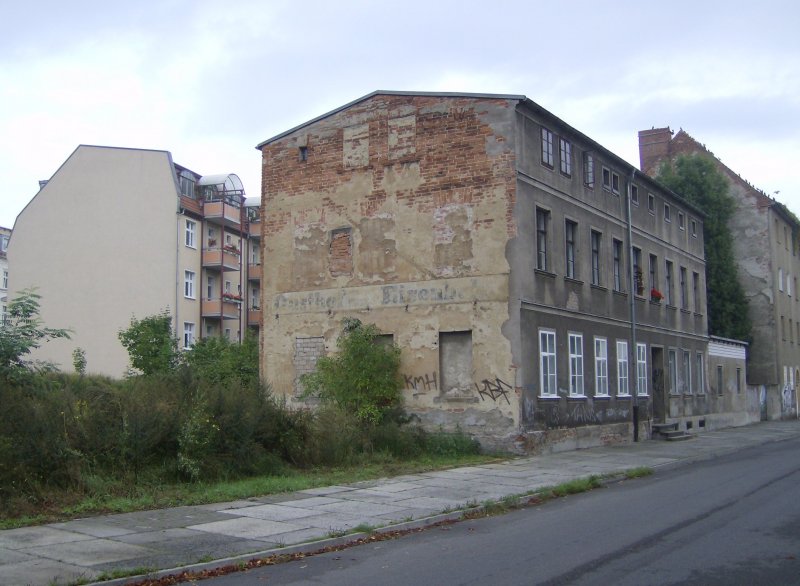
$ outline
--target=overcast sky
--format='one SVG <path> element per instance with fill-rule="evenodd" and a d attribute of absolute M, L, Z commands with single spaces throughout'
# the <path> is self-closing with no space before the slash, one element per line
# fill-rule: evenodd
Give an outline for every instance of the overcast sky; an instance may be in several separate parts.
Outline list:
<path fill-rule="evenodd" d="M 253 148 L 257 143 L 375 90 L 440 91 L 523 94 L 638 167 L 637 130 L 657 126 L 682 127 L 748 181 L 800 212 L 800 2 L 788 1 L 568 1 L 359 1 L 177 0 L 0 2 L 4 24 L 0 45 L 0 174 L 3 182 L 0 225 L 11 228 L 18 213 L 80 143 L 170 150 L 175 161 L 201 174 L 237 173 L 249 195 L 260 195 L 260 153 Z"/>

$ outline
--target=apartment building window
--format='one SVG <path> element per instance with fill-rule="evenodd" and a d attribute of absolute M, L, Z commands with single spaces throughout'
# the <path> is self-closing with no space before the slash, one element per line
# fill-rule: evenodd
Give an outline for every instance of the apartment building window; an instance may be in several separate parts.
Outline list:
<path fill-rule="evenodd" d="M 693 298 L 693 305 L 695 313 L 701 313 L 700 297 L 699 288 L 699 281 L 700 277 L 699 273 L 693 271 L 692 276 Z"/>
<path fill-rule="evenodd" d="M 186 350 L 190 349 L 193 345 L 195 340 L 195 324 L 190 322 L 184 322 L 184 331 L 183 348 Z"/>
<path fill-rule="evenodd" d="M 594 188 L 595 181 L 594 168 L 594 161 L 593 154 L 589 152 L 583 152 L 583 163 L 584 185 L 589 188 Z"/>
<path fill-rule="evenodd" d="M 208 275 L 207 278 L 207 299 L 210 300 L 214 299 L 216 290 L 215 280 L 214 276 Z"/>
<path fill-rule="evenodd" d="M 611 180 L 611 186 L 612 192 L 616 195 L 620 195 L 620 178 L 618 174 L 612 171 Z"/>
<path fill-rule="evenodd" d="M 9 240 L 9 236 L 5 235 L 0 235 L 0 252 L 7 252 L 7 248 Z"/>
<path fill-rule="evenodd" d="M 8 321 L 7 305 L 3 305 L 0 309 L 0 326 L 2 325 L 6 325 Z"/>
<path fill-rule="evenodd" d="M 678 394 L 677 371 L 677 355 L 676 350 L 670 349 L 668 352 L 668 361 L 669 383 L 669 390 L 670 394 Z"/>
<path fill-rule="evenodd" d="M 705 394 L 705 381 L 704 358 L 703 354 L 698 352 L 696 355 L 696 377 L 698 393 L 701 394 Z"/>
<path fill-rule="evenodd" d="M 542 126 L 541 132 L 542 154 L 542 164 L 551 168 L 554 166 L 553 136 L 552 132 Z"/>
<path fill-rule="evenodd" d="M 543 271 L 547 271 L 549 267 L 547 246 L 548 234 L 548 226 L 550 219 L 550 212 L 539 208 L 536 209 L 537 232 L 537 268 Z"/>
<path fill-rule="evenodd" d="M 639 197 L 638 186 L 631 184 L 631 202 L 635 205 L 639 206 Z"/>
<path fill-rule="evenodd" d="M 602 167 L 602 185 L 604 189 L 610 191 L 611 189 L 611 170 L 605 167 Z"/>
<path fill-rule="evenodd" d="M 232 294 L 232 285 L 231 281 L 227 280 L 226 280 L 224 284 L 224 292 L 228 294 Z"/>
<path fill-rule="evenodd" d="M 793 322 L 792 318 L 789 318 L 788 322 L 789 340 L 792 345 L 794 342 L 794 337 Z"/>
<path fill-rule="evenodd" d="M 628 359 L 628 342 L 619 340 L 616 342 L 617 364 L 617 396 L 630 396 L 629 382 Z"/>
<path fill-rule="evenodd" d="M 673 283 L 673 263 L 667 259 L 665 262 L 665 285 L 666 291 L 667 305 L 674 306 Z"/>
<path fill-rule="evenodd" d="M 652 194 L 648 193 L 648 211 L 653 214 L 655 214 L 655 196 Z"/>
<path fill-rule="evenodd" d="M 783 229 L 784 231 L 784 242 L 785 250 L 789 251 L 789 244 L 788 229 L 785 225 Z"/>
<path fill-rule="evenodd" d="M 648 387 L 647 382 L 648 378 L 647 373 L 646 344 L 642 343 L 637 343 L 637 391 L 639 395 L 648 395 Z"/>
<path fill-rule="evenodd" d="M 577 223 L 566 219 L 565 224 L 565 246 L 566 268 L 566 276 L 575 280 L 576 276 L 575 263 L 576 245 L 575 241 L 577 229 Z"/>
<path fill-rule="evenodd" d="M 623 290 L 622 283 L 622 242 L 618 240 L 614 239 L 612 244 L 613 252 L 613 268 L 614 290 L 619 292 Z"/>
<path fill-rule="evenodd" d="M 594 341 L 595 353 L 595 396 L 609 396 L 608 378 L 607 339 L 595 337 Z"/>
<path fill-rule="evenodd" d="M 554 331 L 550 330 L 540 330 L 540 382 L 541 396 L 548 397 L 553 397 L 557 396 L 556 357 L 556 335 Z"/>
<path fill-rule="evenodd" d="M 298 158 L 299 162 L 306 162 L 308 159 L 308 151 L 307 146 L 302 146 L 298 147 Z"/>
<path fill-rule="evenodd" d="M 194 289 L 195 277 L 195 273 L 192 271 L 185 270 L 184 287 L 184 296 L 187 298 L 194 299 L 195 297 Z"/>
<path fill-rule="evenodd" d="M 722 396 L 724 390 L 723 385 L 724 384 L 723 367 L 722 365 L 717 365 L 716 371 L 716 375 L 717 381 L 716 379 L 717 393 Z"/>
<path fill-rule="evenodd" d="M 684 267 L 680 267 L 679 272 L 680 285 L 681 299 L 681 309 L 688 309 L 688 292 L 687 273 L 687 269 Z"/>
<path fill-rule="evenodd" d="M 792 293 L 792 289 L 791 285 L 792 285 L 790 273 L 787 273 L 786 278 L 786 290 L 787 296 L 791 297 Z"/>
<path fill-rule="evenodd" d="M 582 334 L 570 333 L 568 338 L 569 348 L 570 390 L 570 396 L 584 396 L 583 359 L 583 339 Z"/>
<path fill-rule="evenodd" d="M 780 316 L 781 330 L 781 336 L 783 341 L 787 341 L 786 340 L 785 319 L 784 316 Z"/>
<path fill-rule="evenodd" d="M 2 281 L 2 288 L 4 289 L 8 289 L 8 270 L 3 270 Z"/>
<path fill-rule="evenodd" d="M 192 248 L 196 248 L 196 222 L 187 219 L 185 222 L 185 246 Z"/>
<path fill-rule="evenodd" d="M 571 143 L 563 138 L 559 138 L 560 172 L 567 177 L 571 176 L 572 172 L 571 167 Z"/>
<path fill-rule="evenodd" d="M 691 232 L 691 236 L 696 238 L 697 236 L 697 224 L 696 220 L 692 219 L 690 223 Z"/>
<path fill-rule="evenodd" d="M 649 283 L 652 289 L 658 290 L 659 288 L 657 277 L 657 259 L 656 255 L 650 254 L 649 257 Z"/>
<path fill-rule="evenodd" d="M 634 247 L 633 250 L 634 285 L 636 294 L 640 296 L 644 295 L 644 287 L 643 272 L 641 263 L 642 255 L 641 249 Z"/>
<path fill-rule="evenodd" d="M 691 394 L 693 391 L 692 387 L 691 370 L 691 357 L 689 351 L 683 351 L 683 367 L 682 371 L 683 379 L 682 384 L 684 393 Z"/>
<path fill-rule="evenodd" d="M 679 229 L 681 230 L 685 230 L 685 218 L 683 213 L 682 212 L 678 212 L 678 221 Z"/>
<path fill-rule="evenodd" d="M 669 204 L 664 203 L 664 221 L 667 222 L 671 222 L 671 210 Z"/>
<path fill-rule="evenodd" d="M 783 269 L 779 267 L 778 276 L 778 288 L 781 293 L 784 289 L 783 282 Z"/>
<path fill-rule="evenodd" d="M 591 266 L 592 272 L 591 283 L 598 286 L 601 284 L 600 259 L 601 234 L 599 232 L 592 230 L 591 233 Z"/>

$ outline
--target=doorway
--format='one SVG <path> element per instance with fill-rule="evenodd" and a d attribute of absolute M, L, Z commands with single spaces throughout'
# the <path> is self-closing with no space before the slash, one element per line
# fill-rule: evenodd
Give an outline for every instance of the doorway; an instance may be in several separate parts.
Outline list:
<path fill-rule="evenodd" d="M 665 423 L 667 412 L 666 398 L 664 384 L 664 353 L 663 348 L 655 347 L 651 347 L 651 378 L 653 393 L 653 423 Z"/>

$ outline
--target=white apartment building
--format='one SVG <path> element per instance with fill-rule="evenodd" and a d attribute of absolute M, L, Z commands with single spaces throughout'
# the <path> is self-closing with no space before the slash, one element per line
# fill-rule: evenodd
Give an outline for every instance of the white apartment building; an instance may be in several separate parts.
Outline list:
<path fill-rule="evenodd" d="M 71 329 L 71 339 L 47 342 L 32 358 L 54 362 L 61 370 L 72 371 L 72 353 L 77 347 L 85 350 L 89 372 L 121 377 L 129 367 L 128 355 L 118 339 L 118 332 L 128 326 L 132 317 L 142 318 L 168 309 L 181 347 L 188 348 L 200 337 L 223 336 L 240 341 L 248 329 L 260 327 L 259 293 L 261 272 L 259 198 L 248 198 L 237 174 L 201 175 L 173 162 L 169 151 L 80 145 L 51 177 L 17 217 L 8 250 L 9 264 L 14 267 L 10 284 L 12 294 L 33 287 L 41 297 L 41 317 L 47 326 Z"/>

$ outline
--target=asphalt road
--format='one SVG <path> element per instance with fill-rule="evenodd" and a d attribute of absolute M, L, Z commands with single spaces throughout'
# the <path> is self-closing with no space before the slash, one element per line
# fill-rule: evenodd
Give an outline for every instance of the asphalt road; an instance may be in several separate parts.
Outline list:
<path fill-rule="evenodd" d="M 221 586 L 264 584 L 285 585 L 357 585 L 374 584 L 383 586 L 544 584 L 549 585 L 721 585 L 800 584 L 800 439 L 762 445 L 720 458 L 658 472 L 649 478 L 621 482 L 602 489 L 489 518 L 467 521 L 394 540 L 371 544 L 267 568 L 238 573 L 201 583 Z"/>

